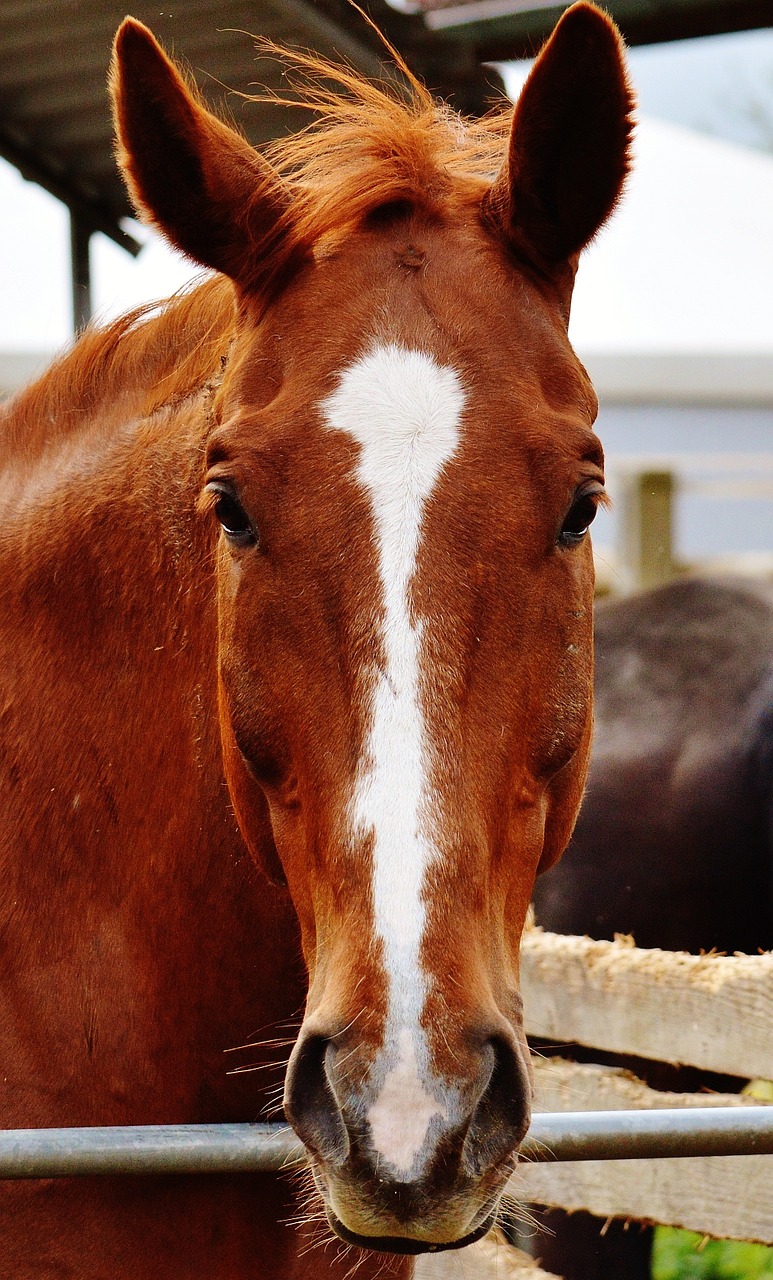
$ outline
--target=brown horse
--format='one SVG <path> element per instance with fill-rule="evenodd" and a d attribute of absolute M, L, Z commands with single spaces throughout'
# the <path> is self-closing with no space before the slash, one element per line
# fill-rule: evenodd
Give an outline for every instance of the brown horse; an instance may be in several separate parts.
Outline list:
<path fill-rule="evenodd" d="M 138 208 L 183 252 L 220 274 L 189 295 L 83 336 L 73 352 L 5 412 L 2 547 L 2 1117 L 6 1127 L 258 1119 L 280 1085 L 286 1058 L 262 1036 L 302 1024 L 286 1071 L 285 1113 L 307 1147 L 318 1200 L 337 1235 L 363 1248 L 353 1259 L 326 1229 L 319 1249 L 294 1186 L 273 1176 L 4 1184 L 0 1206 L 0 1273 L 6 1280 L 345 1276 L 411 1276 L 414 1252 L 458 1246 L 486 1232 L 529 1120 L 530 1087 L 518 996 L 518 943 L 536 872 L 556 861 L 570 836 L 584 780 L 591 728 L 593 573 L 587 529 L 604 490 L 592 388 L 566 337 L 576 258 L 615 205 L 626 171 L 631 106 L 617 30 L 598 9 L 581 3 L 565 15 L 536 65 L 513 117 L 466 124 L 414 84 L 388 93 L 338 71 L 345 93 L 325 89 L 330 67 L 295 56 L 321 123 L 261 156 L 203 107 L 144 27 L 128 19 L 117 36 L 113 85 L 121 159 Z M 247 1065 L 267 1072 L 228 1074 L 224 1049 L 253 1040 Z"/>

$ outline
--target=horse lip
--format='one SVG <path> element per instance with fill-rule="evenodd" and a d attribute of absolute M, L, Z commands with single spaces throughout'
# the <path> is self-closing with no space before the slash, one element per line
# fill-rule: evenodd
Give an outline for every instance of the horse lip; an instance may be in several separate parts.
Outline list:
<path fill-rule="evenodd" d="M 489 1195 L 479 1211 L 482 1216 L 475 1227 L 463 1236 L 454 1240 L 439 1242 L 399 1236 L 366 1236 L 353 1232 L 343 1224 L 331 1207 L 328 1191 L 318 1157 L 307 1150 L 308 1165 L 318 1192 L 322 1200 L 329 1225 L 335 1234 L 345 1242 L 360 1248 L 372 1251 L 403 1255 L 415 1255 L 451 1251 L 464 1248 L 475 1243 L 490 1231 L 496 1220 L 502 1191 L 501 1187 Z M 505 1169 L 511 1172 L 517 1159 L 517 1153 L 512 1153 L 497 1166 L 497 1171 Z"/>
<path fill-rule="evenodd" d="M 473 1244 L 486 1235 L 494 1223 L 496 1217 L 497 1207 L 496 1202 L 478 1226 L 463 1237 L 449 1242 L 433 1242 L 407 1238 L 382 1236 L 370 1237 L 361 1236 L 348 1230 L 326 1204 L 326 1212 L 330 1226 L 341 1239 L 348 1243 L 363 1249 L 380 1252 L 403 1255 L 418 1255 L 426 1253 L 437 1253 L 461 1249 Z"/>

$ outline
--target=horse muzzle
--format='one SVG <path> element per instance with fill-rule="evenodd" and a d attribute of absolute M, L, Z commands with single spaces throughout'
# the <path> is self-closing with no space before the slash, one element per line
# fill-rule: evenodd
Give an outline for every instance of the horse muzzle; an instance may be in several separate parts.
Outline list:
<path fill-rule="evenodd" d="M 393 1253 L 417 1253 L 459 1248 L 472 1243 L 490 1229 L 501 1194 L 529 1122 L 531 1086 L 521 1047 L 510 1027 L 499 1025 L 487 1034 L 467 1037 L 463 1055 L 465 1070 L 451 1080 L 437 1080 L 411 1050 L 407 1030 L 391 1046 L 369 1055 L 366 1045 L 346 1044 L 309 1027 L 302 1031 L 289 1064 L 285 1089 L 285 1112 L 310 1154 L 312 1170 L 332 1229 L 345 1240 L 361 1247 Z"/>

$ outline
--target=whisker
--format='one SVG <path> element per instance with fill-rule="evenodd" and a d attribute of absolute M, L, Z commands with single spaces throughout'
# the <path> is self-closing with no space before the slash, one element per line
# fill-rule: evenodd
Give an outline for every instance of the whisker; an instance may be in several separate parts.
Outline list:
<path fill-rule="evenodd" d="M 272 1038 L 261 1040 L 254 1040 L 235 1046 L 224 1049 L 222 1053 L 231 1053 L 251 1048 L 282 1048 L 290 1046 L 295 1043 L 297 1036 Z"/>
<path fill-rule="evenodd" d="M 513 1224 L 530 1228 L 533 1233 L 545 1229 L 539 1219 L 525 1203 L 509 1195 L 502 1196 L 497 1217 L 497 1226 L 507 1235 Z"/>
<path fill-rule="evenodd" d="M 282 1063 L 268 1062 L 270 1063 L 258 1063 L 245 1065 L 230 1069 L 226 1073 L 226 1075 L 233 1075 L 261 1071 L 276 1070 L 286 1064 Z"/>
<path fill-rule="evenodd" d="M 363 1005 L 346 1026 L 339 1031 L 334 1033 L 330 1038 L 334 1040 L 348 1032 L 355 1023 L 362 1015 L 365 1011 L 365 1006 Z M 362 976 L 358 981 L 357 985 L 358 987 L 362 980 Z"/>
<path fill-rule="evenodd" d="M 223 1049 L 223 1053 L 229 1053 L 252 1047 L 271 1047 L 282 1048 L 291 1045 L 295 1042 L 302 1020 L 302 1012 L 299 1010 L 298 1014 L 289 1019 L 284 1019 L 276 1022 L 265 1024 L 254 1031 L 251 1038 L 246 1043 Z M 289 1037 L 269 1036 L 265 1039 L 261 1039 L 262 1033 L 271 1031 L 275 1032 L 279 1030 L 285 1030 L 291 1033 Z"/>

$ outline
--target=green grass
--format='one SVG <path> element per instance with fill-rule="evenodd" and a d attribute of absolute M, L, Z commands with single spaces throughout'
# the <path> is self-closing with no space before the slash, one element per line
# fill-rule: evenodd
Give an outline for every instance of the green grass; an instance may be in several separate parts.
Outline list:
<path fill-rule="evenodd" d="M 652 1280 L 773 1280 L 773 1249 L 760 1245 L 727 1241 L 710 1241 L 694 1233 L 663 1227 L 656 1229 L 653 1255 Z"/>

